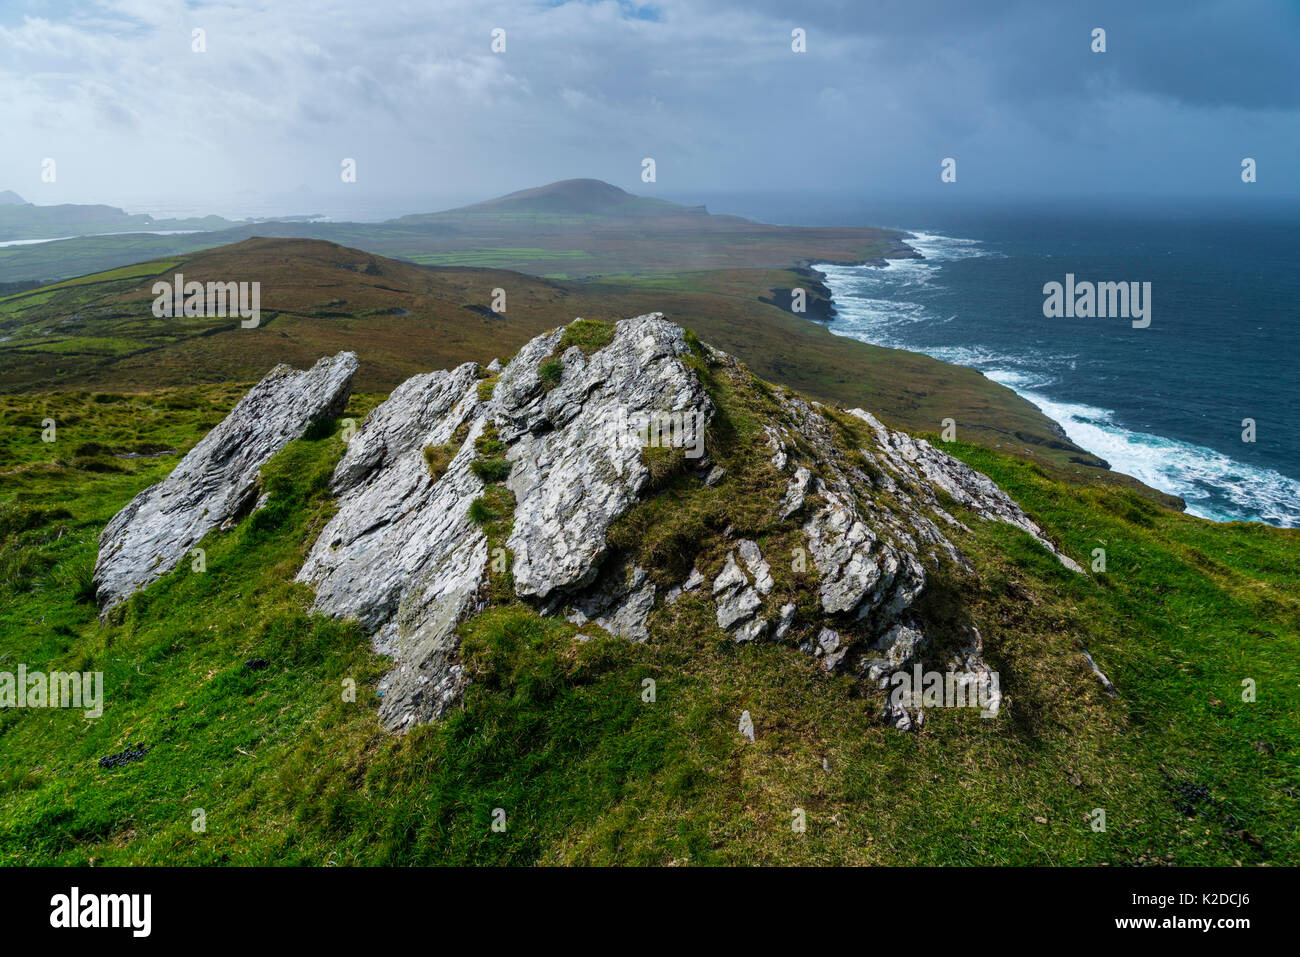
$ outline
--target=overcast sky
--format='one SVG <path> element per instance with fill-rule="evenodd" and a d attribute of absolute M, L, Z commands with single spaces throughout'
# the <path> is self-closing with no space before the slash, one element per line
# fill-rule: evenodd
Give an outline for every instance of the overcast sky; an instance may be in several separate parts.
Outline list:
<path fill-rule="evenodd" d="M 1222 195 L 1239 189 L 1242 157 L 1257 159 L 1259 194 L 1300 195 L 1300 3 L 1295 0 L 1159 0 L 1059 3 L 1042 0 L 856 0 L 790 3 L 773 0 L 664 0 L 660 2 L 493 2 L 489 0 L 224 0 L 220 2 L 0 0 L 0 184 L 35 202 L 105 202 L 134 209 L 187 208 L 226 213 L 260 206 L 377 208 L 397 196 L 411 212 L 571 177 L 594 176 L 643 194 L 813 189 L 898 198 L 956 188 L 964 196 L 1057 194 Z M 940 162 L 957 160 L 957 184 L 940 184 Z M 357 183 L 339 181 L 344 157 L 357 160 Z M 641 183 L 642 158 L 656 159 L 657 183 Z M 1090 51 L 1095 27 L 1106 29 L 1106 53 Z M 794 28 L 806 30 L 806 54 L 791 51 Z M 56 160 L 56 182 L 40 181 L 46 157 Z M 493 28 L 505 30 L 505 53 L 491 51 Z M 194 29 L 205 31 L 206 53 L 192 51 Z"/>

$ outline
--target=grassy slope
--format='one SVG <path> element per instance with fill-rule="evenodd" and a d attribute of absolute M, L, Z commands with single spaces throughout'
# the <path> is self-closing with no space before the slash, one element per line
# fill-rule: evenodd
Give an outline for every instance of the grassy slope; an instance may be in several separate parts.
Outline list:
<path fill-rule="evenodd" d="M 922 733 L 900 734 L 874 721 L 879 704 L 786 645 L 736 646 L 713 628 L 708 603 L 691 597 L 652 619 L 657 640 L 638 646 L 607 638 L 575 644 L 573 626 L 506 605 L 465 626 L 464 647 L 474 679 L 463 712 L 398 739 L 379 732 L 373 687 L 384 667 L 354 628 L 308 615 L 309 593 L 290 579 L 330 508 L 323 482 L 343 448 L 336 434 L 294 443 L 265 472 L 271 503 L 226 534 L 210 536 L 205 574 L 183 567 L 131 601 L 121 620 L 101 628 L 84 596 L 97 530 L 136 491 L 167 473 L 176 458 L 120 460 L 82 443 L 184 450 L 236 399 L 235 389 L 208 386 L 137 398 L 60 394 L 4 397 L 0 654 L 5 662 L 104 670 L 108 705 L 98 722 L 63 711 L 0 712 L 0 862 L 445 863 L 449 862 L 828 863 L 1297 863 L 1297 681 L 1297 532 L 1252 525 L 1218 525 L 1158 509 L 1127 490 L 1065 488 L 1033 466 L 973 445 L 951 450 L 994 477 L 1077 558 L 1100 545 L 1109 551 L 1105 575 L 1074 576 L 1009 526 L 978 524 L 958 543 L 977 560 L 978 577 L 960 584 L 1009 699 L 1000 719 L 932 710 Z M 671 568 L 673 535 L 730 521 L 761 536 L 766 518 L 754 503 L 775 494 L 749 459 L 764 390 L 711 385 L 729 426 L 714 449 L 730 476 L 709 494 L 682 475 L 615 533 L 663 527 L 647 560 L 660 575 Z M 1084 665 L 1075 643 L 1087 646 L 1123 693 L 1107 700 Z M 100 769 L 94 760 L 141 742 L 153 750 L 124 768 Z M 39 443 L 40 420 L 52 414 L 62 425 L 55 447 Z M 758 739 L 749 745 L 735 731 L 741 709 L 753 713 Z M 1105 807 L 1108 831 L 1093 833 L 1083 816 Z M 1241 702 L 1241 678 L 1257 679 L 1259 702 Z M 793 808 L 807 811 L 807 833 L 790 830 Z M 489 829 L 495 807 L 509 814 L 504 834 Z M 190 830 L 194 808 L 206 810 L 207 833 Z M 657 701 L 641 701 L 643 678 L 657 681 Z M 358 682 L 356 703 L 341 700 L 344 679 Z M 346 414 L 361 416 L 376 398 L 361 396 Z M 270 660 L 265 671 L 244 668 L 253 656 Z M 783 588 L 802 586 L 774 567 Z"/>

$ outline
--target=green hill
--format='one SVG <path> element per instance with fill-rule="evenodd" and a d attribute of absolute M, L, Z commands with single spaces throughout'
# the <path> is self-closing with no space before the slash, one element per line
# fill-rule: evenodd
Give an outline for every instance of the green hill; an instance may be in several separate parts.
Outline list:
<path fill-rule="evenodd" d="M 1006 705 L 997 719 L 937 708 L 918 732 L 902 733 L 878 721 L 879 700 L 846 676 L 828 676 L 816 659 L 780 642 L 735 643 L 713 623 L 711 606 L 690 596 L 653 618 L 655 639 L 639 644 L 600 635 L 578 643 L 578 626 L 499 596 L 459 632 L 470 685 L 462 710 L 401 737 L 379 729 L 375 683 L 387 668 L 357 626 L 310 613 L 311 592 L 292 578 L 334 506 L 326 482 L 344 447 L 339 420 L 286 447 L 262 472 L 268 506 L 207 538 L 205 571 L 181 564 L 100 625 L 89 576 L 99 530 L 138 490 L 162 477 L 243 391 L 209 383 L 137 393 L 47 392 L 0 396 L 3 496 L 0 500 L 0 659 L 36 667 L 103 671 L 113 695 L 98 721 L 67 710 L 0 711 L 0 860 L 9 863 L 435 864 L 460 863 L 1296 864 L 1297 860 L 1297 710 L 1300 532 L 1243 524 L 1220 525 L 1165 510 L 1125 489 L 1062 485 L 1033 465 L 972 444 L 942 447 L 996 479 L 1062 549 L 1087 564 L 1096 547 L 1107 550 L 1106 571 L 1070 572 L 1018 529 L 963 516 L 969 530 L 948 530 L 973 567 L 940 575 L 927 616 L 966 615 L 984 633 L 986 658 L 1002 673 Z M 766 535 L 772 488 L 762 424 L 778 390 L 747 373 L 725 377 L 699 367 L 723 427 L 709 444 L 727 477 L 715 486 L 671 469 L 614 535 L 652 568 L 675 573 L 684 549 L 711 554 L 721 535 Z M 845 455 L 871 441 L 861 422 L 832 411 Z M 1080 652 L 1087 648 L 1120 692 L 1109 698 Z M 379 397 L 358 394 L 342 418 L 360 422 Z M 754 717 L 753 744 L 736 732 L 742 709 Z M 61 424 L 56 444 L 40 441 L 44 418 Z M 507 810 L 506 831 L 491 829 L 495 808 Z M 643 700 L 644 678 L 656 680 L 655 702 Z M 355 702 L 339 692 L 355 681 Z"/>

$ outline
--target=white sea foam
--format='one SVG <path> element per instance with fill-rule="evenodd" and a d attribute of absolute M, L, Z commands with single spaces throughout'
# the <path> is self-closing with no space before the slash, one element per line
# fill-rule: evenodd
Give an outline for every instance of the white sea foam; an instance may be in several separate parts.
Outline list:
<path fill-rule="evenodd" d="M 1300 527 L 1300 482 L 1276 471 L 1242 463 L 1222 453 L 1206 447 L 1158 435 L 1130 430 L 1117 424 L 1111 410 L 1053 400 L 1024 386 L 1025 376 L 1000 370 L 989 370 L 988 377 L 1010 387 L 1061 424 L 1072 442 L 1107 460 L 1115 470 L 1133 476 L 1148 485 L 1184 498 L 1189 513 L 1217 521 L 1253 520 L 1284 527 Z M 1233 503 L 1231 510 L 1222 504 L 1224 497 Z"/>
<path fill-rule="evenodd" d="M 1107 460 L 1115 470 L 1134 476 L 1148 485 L 1184 498 L 1189 513 L 1217 521 L 1259 521 L 1283 527 L 1300 527 L 1300 482 L 1275 470 L 1248 465 L 1207 447 L 1153 434 L 1130 430 L 1116 423 L 1114 411 L 1049 398 L 1040 391 L 1059 382 L 1047 369 L 1075 366 L 1078 355 L 1000 355 L 977 345 L 922 347 L 913 342 L 917 322 L 948 322 L 917 302 L 906 300 L 908 289 L 938 281 L 943 262 L 996 254 L 985 249 L 979 241 L 928 233 L 915 233 L 906 241 L 926 258 L 922 260 L 894 260 L 885 268 L 818 265 L 832 291 L 838 318 L 829 327 L 834 332 L 882 346 L 920 351 L 947 362 L 974 367 L 1029 400 L 1062 426 L 1073 443 Z"/>

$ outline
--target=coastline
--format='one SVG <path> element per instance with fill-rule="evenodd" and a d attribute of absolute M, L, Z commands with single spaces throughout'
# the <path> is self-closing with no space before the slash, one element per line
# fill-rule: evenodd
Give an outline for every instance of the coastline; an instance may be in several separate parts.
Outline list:
<path fill-rule="evenodd" d="M 911 233 L 895 231 L 882 255 L 873 258 L 852 260 L 800 259 L 789 270 L 806 281 L 802 287 L 807 295 L 804 310 L 797 312 L 793 307 L 794 287 L 772 287 L 770 297 L 759 297 L 759 301 L 775 306 L 793 314 L 823 322 L 831 322 L 837 314 L 831 289 L 827 283 L 827 275 L 816 266 L 823 265 L 846 267 L 866 266 L 876 268 L 887 268 L 892 260 L 925 259 L 924 254 L 907 243 L 907 239 L 914 238 Z"/>
<path fill-rule="evenodd" d="M 819 313 L 815 315 L 810 307 L 803 317 L 817 320 L 835 335 L 917 355 L 923 355 L 945 364 L 974 371 L 991 383 L 1005 388 L 1032 405 L 1050 423 L 1049 427 L 1059 441 L 1047 446 L 1070 454 L 1068 459 L 1070 463 L 1100 470 L 1125 478 L 1150 490 L 1171 509 L 1189 514 L 1187 500 L 1178 494 L 1151 484 L 1143 478 L 1115 468 L 1110 461 L 1083 445 L 1069 434 L 1067 424 L 1043 408 L 1042 399 L 1036 394 L 999 380 L 974 367 L 957 363 L 913 349 L 900 349 L 896 346 L 873 342 L 836 331 L 833 322 L 838 314 L 829 275 L 818 266 L 887 268 L 892 260 L 927 259 L 924 253 L 899 239 L 896 244 L 902 248 L 896 254 L 869 260 L 847 261 L 801 260 L 792 271 L 808 278 L 819 304 Z M 899 234 L 906 239 L 916 238 L 912 232 Z M 1201 516 L 1213 521 L 1222 520 Z"/>
<path fill-rule="evenodd" d="M 1242 461 L 1230 448 L 1221 450 L 1202 444 L 1195 434 L 1179 438 L 1175 434 L 1126 424 L 1120 410 L 1069 390 L 1044 393 L 1045 380 L 1021 359 L 1007 359 L 1006 350 L 977 337 L 926 337 L 926 325 L 910 325 L 926 316 L 942 323 L 944 315 L 928 316 L 931 300 L 922 290 L 930 284 L 948 291 L 948 311 L 954 310 L 950 296 L 970 287 L 937 280 L 931 268 L 920 282 L 910 277 L 870 279 L 870 270 L 862 271 L 860 284 L 849 270 L 864 264 L 810 263 L 841 321 L 827 326 L 829 331 L 853 340 L 925 355 L 938 361 L 968 369 L 1009 390 L 1037 410 L 1068 445 L 1085 451 L 1089 461 L 1072 461 L 1107 469 L 1110 474 L 1124 477 L 1159 495 L 1167 506 L 1213 522 L 1251 522 L 1281 528 L 1300 527 L 1295 505 L 1300 482 L 1276 467 Z M 922 233 L 908 236 L 921 241 L 921 257 L 936 265 L 974 255 L 1001 255 L 995 251 L 975 252 L 979 241 Z M 872 327 L 881 308 L 881 327 L 877 336 Z M 834 303 L 837 286 L 841 300 Z"/>

